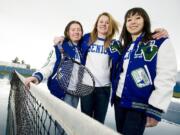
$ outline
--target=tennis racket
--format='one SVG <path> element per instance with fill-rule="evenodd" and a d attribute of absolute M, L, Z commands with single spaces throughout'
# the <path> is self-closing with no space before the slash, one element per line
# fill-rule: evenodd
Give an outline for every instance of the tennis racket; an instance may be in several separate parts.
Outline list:
<path fill-rule="evenodd" d="M 84 96 L 88 95 L 94 90 L 95 86 L 95 81 L 93 76 L 91 72 L 84 66 L 78 62 L 66 55 L 63 55 L 63 57 L 60 64 L 58 68 L 57 75 L 58 83 L 61 88 L 62 89 L 69 94 L 76 96 Z"/>

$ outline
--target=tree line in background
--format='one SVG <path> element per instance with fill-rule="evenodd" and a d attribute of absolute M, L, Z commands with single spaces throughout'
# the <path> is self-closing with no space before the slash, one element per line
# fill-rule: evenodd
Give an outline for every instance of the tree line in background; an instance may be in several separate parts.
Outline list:
<path fill-rule="evenodd" d="M 12 59 L 12 63 L 14 63 L 26 65 L 26 68 L 29 69 L 31 68 L 30 64 L 26 64 L 24 60 L 22 60 L 20 61 L 18 57 L 14 57 L 16 58 L 13 60 Z"/>

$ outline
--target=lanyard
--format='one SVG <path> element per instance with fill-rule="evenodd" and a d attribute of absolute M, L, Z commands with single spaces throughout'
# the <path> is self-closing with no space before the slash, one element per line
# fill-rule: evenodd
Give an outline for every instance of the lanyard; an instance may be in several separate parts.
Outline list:
<path fill-rule="evenodd" d="M 72 49 L 73 48 L 75 52 L 75 57 L 74 55 L 75 59 L 77 54 L 78 55 L 80 62 L 82 58 L 82 55 L 80 51 L 80 49 L 77 43 L 77 45 L 73 44 L 70 40 L 68 43 L 71 47 L 72 45 Z"/>

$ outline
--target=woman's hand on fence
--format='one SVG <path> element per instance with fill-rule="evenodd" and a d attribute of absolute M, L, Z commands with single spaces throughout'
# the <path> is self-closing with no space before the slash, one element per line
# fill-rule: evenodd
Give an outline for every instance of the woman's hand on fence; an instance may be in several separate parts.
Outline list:
<path fill-rule="evenodd" d="M 37 85 L 38 83 L 39 85 L 39 82 L 37 78 L 32 76 L 25 79 L 25 88 L 29 90 L 30 88 L 30 84 L 31 82 Z"/>

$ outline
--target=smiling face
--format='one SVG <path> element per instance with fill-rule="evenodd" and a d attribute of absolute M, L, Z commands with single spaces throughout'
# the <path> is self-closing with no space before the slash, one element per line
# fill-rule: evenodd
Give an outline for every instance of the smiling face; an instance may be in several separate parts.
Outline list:
<path fill-rule="evenodd" d="M 139 36 L 141 34 L 144 26 L 144 20 L 142 16 L 141 16 L 136 13 L 137 14 L 131 15 L 129 16 L 126 21 L 126 25 L 127 31 L 133 36 L 131 37 L 136 36 L 136 37 Z"/>
<path fill-rule="evenodd" d="M 80 25 L 76 23 L 72 23 L 74 24 L 71 24 L 67 33 L 67 35 L 68 35 L 70 40 L 75 43 L 78 43 L 81 38 L 83 33 Z"/>
<path fill-rule="evenodd" d="M 108 16 L 102 15 L 99 19 L 97 25 L 97 29 L 98 37 L 104 37 L 102 38 L 106 37 L 107 34 L 109 29 L 109 17 Z"/>

